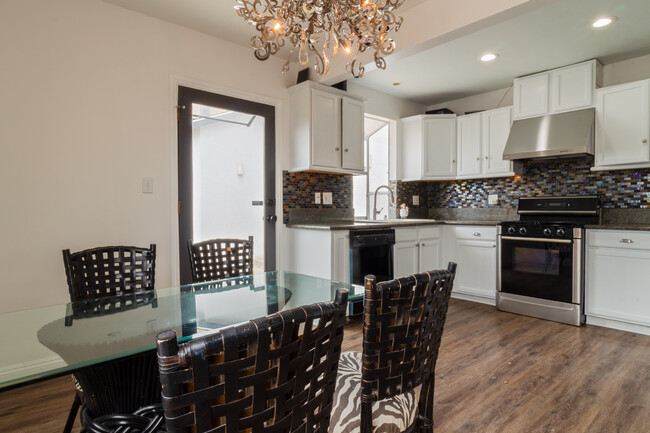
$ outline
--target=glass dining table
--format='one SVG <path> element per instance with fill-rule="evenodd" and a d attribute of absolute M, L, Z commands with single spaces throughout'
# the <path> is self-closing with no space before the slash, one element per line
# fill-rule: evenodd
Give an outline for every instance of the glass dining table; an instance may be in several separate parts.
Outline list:
<path fill-rule="evenodd" d="M 351 299 L 360 298 L 363 292 L 362 287 L 285 271 L 273 271 L 265 273 L 183 286 L 164 288 L 129 296 L 117 296 L 0 314 L 0 329 L 4 330 L 0 337 L 0 392 L 28 384 L 75 372 L 81 369 L 153 350 L 157 333 L 171 329 L 175 330 L 180 342 L 261 316 L 311 303 L 333 300 L 337 289 L 349 289 Z"/>

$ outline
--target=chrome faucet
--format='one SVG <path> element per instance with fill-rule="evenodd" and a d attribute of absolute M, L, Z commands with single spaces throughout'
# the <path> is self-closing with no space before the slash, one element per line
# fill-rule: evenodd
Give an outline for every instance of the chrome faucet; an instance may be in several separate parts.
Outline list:
<path fill-rule="evenodd" d="M 377 209 L 377 195 L 378 191 L 382 188 L 386 188 L 389 191 L 390 195 L 390 204 L 394 205 L 395 202 L 393 193 L 391 188 L 387 185 L 381 185 L 375 190 L 374 197 L 373 210 L 372 219 L 375 220 L 377 219 L 377 213 L 384 209 L 382 208 L 378 210 Z"/>

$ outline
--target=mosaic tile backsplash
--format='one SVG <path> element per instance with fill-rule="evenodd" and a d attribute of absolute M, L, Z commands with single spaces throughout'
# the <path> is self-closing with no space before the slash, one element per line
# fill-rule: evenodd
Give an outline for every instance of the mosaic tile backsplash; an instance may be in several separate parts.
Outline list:
<path fill-rule="evenodd" d="M 283 220 L 285 224 L 289 222 L 289 209 L 326 209 L 330 208 L 343 209 L 351 209 L 353 206 L 352 195 L 352 176 L 348 175 L 339 175 L 323 173 L 299 172 L 292 173 L 287 171 L 283 171 Z M 332 192 L 333 196 L 333 205 L 314 204 L 314 192 Z"/>
<path fill-rule="evenodd" d="M 525 163 L 521 177 L 448 181 L 438 182 L 413 182 L 426 185 L 428 190 L 428 208 L 469 208 L 516 207 L 518 197 L 537 196 L 598 195 L 602 208 L 650 208 L 650 169 L 607 171 L 591 172 L 590 168 L 593 164 L 593 159 L 558 160 Z M 487 194 L 499 194 L 499 205 L 487 205 Z"/>

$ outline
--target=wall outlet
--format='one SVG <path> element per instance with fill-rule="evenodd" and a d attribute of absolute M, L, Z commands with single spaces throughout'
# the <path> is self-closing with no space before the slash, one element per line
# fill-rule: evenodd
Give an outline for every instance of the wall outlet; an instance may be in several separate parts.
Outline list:
<path fill-rule="evenodd" d="M 323 204 L 326 205 L 331 205 L 333 204 L 333 200 L 332 193 L 330 192 L 323 192 Z"/>
<path fill-rule="evenodd" d="M 321 194 L 320 192 L 316 192 L 314 198 L 314 203 L 316 204 L 320 204 L 321 202 Z"/>
<path fill-rule="evenodd" d="M 497 194 L 490 194 L 492 195 L 488 195 L 488 204 L 493 205 L 494 205 L 498 204 L 499 200 L 499 198 Z"/>
<path fill-rule="evenodd" d="M 417 195 L 413 195 L 412 198 L 412 202 L 413 206 L 419 206 L 419 196 Z"/>
<path fill-rule="evenodd" d="M 143 178 L 142 181 L 142 193 L 152 194 L 153 192 L 153 178 Z"/>

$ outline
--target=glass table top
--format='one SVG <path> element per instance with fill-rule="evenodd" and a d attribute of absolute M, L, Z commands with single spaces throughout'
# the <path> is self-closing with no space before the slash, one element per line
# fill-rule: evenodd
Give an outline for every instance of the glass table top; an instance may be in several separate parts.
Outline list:
<path fill-rule="evenodd" d="M 84 301 L 15 312 L 0 314 L 0 329 L 13 330 L 2 334 L 0 360 L 0 391 L 71 372 L 83 367 L 155 349 L 155 335 L 165 330 L 174 329 L 181 342 L 197 336 L 279 311 L 317 302 L 333 300 L 337 289 L 346 289 L 350 291 L 349 300 L 363 296 L 362 287 L 285 271 L 274 271 L 266 273 L 177 287 L 165 288 L 130 296 L 107 297 L 92 301 Z"/>

